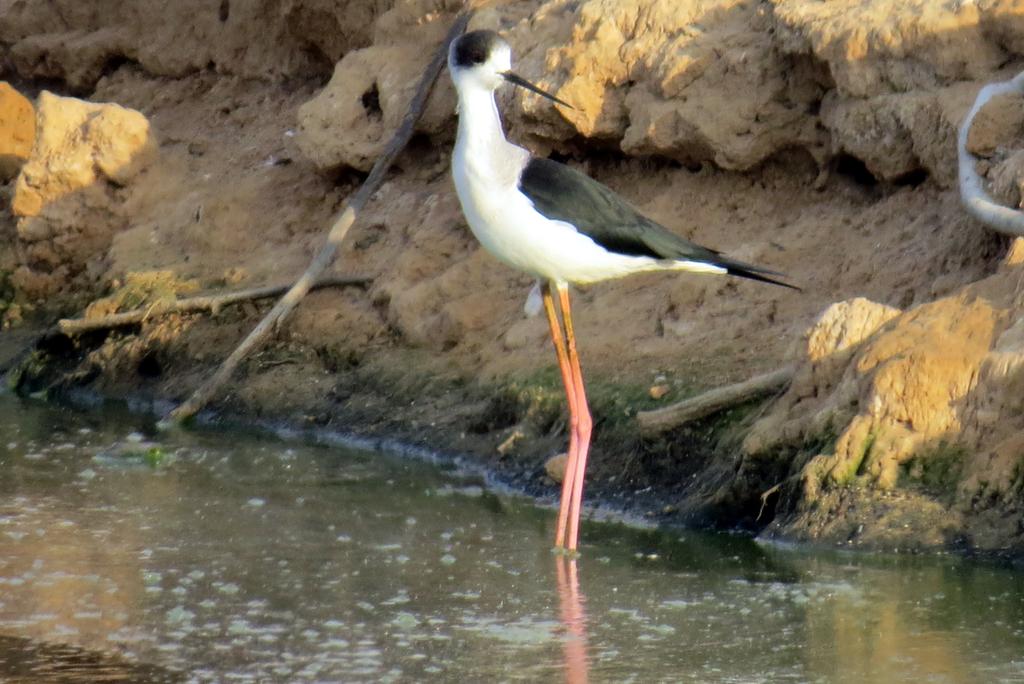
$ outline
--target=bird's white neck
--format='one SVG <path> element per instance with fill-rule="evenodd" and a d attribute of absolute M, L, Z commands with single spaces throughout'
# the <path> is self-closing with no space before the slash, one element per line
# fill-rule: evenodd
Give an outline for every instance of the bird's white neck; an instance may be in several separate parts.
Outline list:
<path fill-rule="evenodd" d="M 493 91 L 482 88 L 467 87 L 459 89 L 459 118 L 457 138 L 454 152 L 453 163 L 456 167 L 456 175 L 463 174 L 486 184 L 495 183 L 516 185 L 518 176 L 529 157 L 529 152 L 508 142 L 505 136 Z"/>
<path fill-rule="evenodd" d="M 493 91 L 470 87 L 459 90 L 459 119 L 456 145 L 473 150 L 474 155 L 500 149 L 506 141 Z"/>

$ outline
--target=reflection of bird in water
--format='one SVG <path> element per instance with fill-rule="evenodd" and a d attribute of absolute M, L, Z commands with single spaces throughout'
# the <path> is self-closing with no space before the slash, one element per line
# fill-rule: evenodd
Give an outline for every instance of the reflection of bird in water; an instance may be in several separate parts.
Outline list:
<path fill-rule="evenodd" d="M 493 31 L 474 31 L 461 36 L 449 47 L 448 66 L 458 94 L 459 125 L 452 163 L 455 185 L 468 224 L 482 245 L 499 259 L 538 278 L 568 400 L 571 430 L 555 546 L 576 550 L 584 475 L 592 428 L 577 352 L 569 304 L 568 283 L 590 283 L 646 271 L 673 270 L 732 275 L 793 287 L 772 278 L 773 271 L 729 259 L 719 253 L 687 241 L 641 215 L 609 189 L 576 170 L 547 159 L 532 157 L 528 151 L 506 141 L 493 93 L 504 81 L 519 85 L 565 106 L 569 105 L 511 72 L 511 47 Z M 557 314 L 553 292 L 557 292 L 562 319 Z"/>
<path fill-rule="evenodd" d="M 585 684 L 589 677 L 589 668 L 587 648 L 586 617 L 583 608 L 583 598 L 579 587 L 577 567 L 577 560 L 563 556 L 555 558 L 561 622 L 566 631 L 563 640 L 563 651 L 566 680 L 567 684 Z"/>

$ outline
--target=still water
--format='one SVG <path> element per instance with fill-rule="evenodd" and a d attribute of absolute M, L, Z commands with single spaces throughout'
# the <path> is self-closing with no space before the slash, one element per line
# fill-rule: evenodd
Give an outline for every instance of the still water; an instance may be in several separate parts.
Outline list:
<path fill-rule="evenodd" d="M 608 524 L 586 524 L 584 556 L 575 563 L 549 553 L 554 513 L 519 498 L 491 493 L 476 476 L 386 454 L 302 445 L 232 433 L 195 432 L 157 436 L 140 417 L 74 411 L 0 396 L 0 676 L 4 681 L 393 682 L 433 681 L 714 682 L 1024 682 L 1024 573 L 941 557 L 924 559 L 786 550 L 727 535 L 646 531 Z"/>

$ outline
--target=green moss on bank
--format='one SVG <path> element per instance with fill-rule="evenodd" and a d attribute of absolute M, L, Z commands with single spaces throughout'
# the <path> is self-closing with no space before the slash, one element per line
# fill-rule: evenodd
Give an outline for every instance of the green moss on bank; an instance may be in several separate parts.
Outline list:
<path fill-rule="evenodd" d="M 901 466 L 901 484 L 916 486 L 937 497 L 952 498 L 960 481 L 965 461 L 968 454 L 966 447 L 958 443 L 943 439 L 922 449 Z"/>

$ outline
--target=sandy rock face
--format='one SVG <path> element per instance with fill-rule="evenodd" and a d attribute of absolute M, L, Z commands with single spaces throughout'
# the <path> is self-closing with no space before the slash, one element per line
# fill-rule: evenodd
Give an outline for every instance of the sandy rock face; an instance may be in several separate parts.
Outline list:
<path fill-rule="evenodd" d="M 817 156 L 826 143 L 809 110 L 822 93 L 812 64 L 799 56 L 782 55 L 776 48 L 769 32 L 769 18 L 755 2 L 730 0 L 708 3 L 649 0 L 626 3 L 604 0 L 587 0 L 574 9 L 556 1 L 542 3 L 524 17 L 524 3 L 508 3 L 477 14 L 470 28 L 501 29 L 516 48 L 515 69 L 572 104 L 575 110 L 556 110 L 543 98 L 503 89 L 498 98 L 507 104 L 514 96 L 522 105 L 505 108 L 512 133 L 557 146 L 579 136 L 617 144 L 629 155 L 662 155 L 688 162 L 713 161 L 725 169 L 748 169 L 785 148 L 805 148 Z M 397 31 L 393 29 L 410 10 L 400 7 L 380 19 L 374 46 L 345 55 L 328 86 L 300 112 L 301 147 L 322 169 L 346 166 L 367 170 L 402 117 L 425 60 L 440 39 L 442 31 Z M 454 117 L 454 94 L 447 79 L 443 78 L 418 128 L 429 135 L 450 130 Z"/>
<path fill-rule="evenodd" d="M 519 61 L 527 73 L 546 75 L 540 80 L 577 109 L 556 111 L 539 97 L 523 95 L 522 127 L 532 135 L 568 138 L 572 135 L 619 142 L 622 151 L 632 155 L 661 155 L 689 163 L 712 160 L 725 169 L 748 169 L 786 147 L 804 148 L 814 153 L 825 143 L 809 110 L 822 94 L 822 85 L 809 60 L 780 53 L 771 35 L 771 18 L 759 3 L 740 0 L 721 0 L 714 2 L 679 2 L 675 0 L 652 0 L 624 3 L 611 0 L 590 0 L 559 20 L 569 23 L 567 39 L 553 46 L 532 40 L 533 23 L 521 22 L 511 33 L 521 53 Z M 545 16 L 554 20 L 556 3 L 548 3 L 541 11 L 550 8 Z"/>
<path fill-rule="evenodd" d="M 0 40 L 9 45 L 12 64 L 22 78 L 54 78 L 63 80 L 76 90 L 91 89 L 104 72 L 127 60 L 137 62 L 150 73 L 179 77 L 191 71 L 208 68 L 249 77 L 282 79 L 312 70 L 324 72 L 345 52 L 370 44 L 372 21 L 394 4 L 394 0 L 374 0 L 363 2 L 340 2 L 329 0 L 305 0 L 285 3 L 269 0 L 249 2 L 182 0 L 174 2 L 126 0 L 106 0 L 84 3 L 74 0 L 56 0 L 52 2 L 4 2 L 0 14 Z"/>
<path fill-rule="evenodd" d="M 504 89 L 498 95 L 512 138 L 530 140 L 537 148 L 569 151 L 580 138 L 636 156 L 658 155 L 690 164 L 709 162 L 730 170 L 748 170 L 785 150 L 802 149 L 822 165 L 830 158 L 846 154 L 861 160 L 872 175 L 883 180 L 902 180 L 923 172 L 950 186 L 955 178 L 955 130 L 973 92 L 962 84 L 984 79 L 1012 56 L 1015 43 L 1006 22 L 1017 16 L 1005 2 L 936 3 L 929 0 L 815 3 L 802 0 L 717 0 L 710 2 L 667 0 L 587 0 L 572 4 L 551 0 L 533 3 L 496 3 L 478 14 L 470 28 L 500 29 L 515 47 L 515 70 L 572 104 L 574 109 L 557 108 L 536 95 Z M 304 149 L 322 169 L 344 166 L 366 169 L 400 119 L 426 57 L 440 38 L 432 31 L 393 31 L 411 11 L 401 5 L 378 20 L 374 46 L 344 56 L 329 86 L 300 115 Z M 450 135 L 453 116 L 451 87 L 444 78 L 419 129 L 424 133 Z"/>
<path fill-rule="evenodd" d="M 39 96 L 36 123 L 37 139 L 31 155 L 16 180 L 11 212 L 17 217 L 17 237 L 24 244 L 26 260 L 14 274 L 15 283 L 31 298 L 46 297 L 61 287 L 69 277 L 85 268 L 89 260 L 106 252 L 113 234 L 126 220 L 117 215 L 123 188 L 157 157 L 157 143 L 146 118 L 138 112 L 112 104 L 98 104 L 57 96 L 45 91 Z"/>
<path fill-rule="evenodd" d="M 382 152 L 385 144 L 402 121 L 426 63 L 435 52 L 446 34 L 451 14 L 439 11 L 446 7 L 450 10 L 457 8 L 457 4 L 427 0 L 419 0 L 402 4 L 382 15 L 374 26 L 374 45 L 349 52 L 337 63 L 331 81 L 319 94 L 300 108 L 298 118 L 298 142 L 303 152 L 321 169 L 348 167 L 368 171 Z M 455 110 L 454 91 L 448 78 L 441 78 L 435 86 L 422 117 L 417 124 L 417 131 L 436 137 L 450 135 Z"/>
<path fill-rule="evenodd" d="M 821 119 L 831 137 L 832 154 L 847 153 L 863 161 L 871 173 L 882 180 L 896 180 L 921 169 L 948 186 L 955 180 L 955 129 L 970 100 L 958 83 L 985 80 L 1006 61 L 1008 41 L 999 26 L 1017 14 L 1006 2 L 939 3 L 928 0 L 878 0 L 867 3 L 850 0 L 822 3 L 793 0 L 772 0 L 773 14 L 783 50 L 810 55 L 826 66 L 835 86 L 822 103 Z"/>
<path fill-rule="evenodd" d="M 544 148 L 571 152 L 580 138 L 633 155 L 659 155 L 692 165 L 710 161 L 724 169 L 748 170 L 785 150 L 804 150 L 822 166 L 830 157 L 846 154 L 861 160 L 879 180 L 900 180 L 924 171 L 946 185 L 954 181 L 954 130 L 971 96 L 961 85 L 982 80 L 1024 50 L 1019 9 L 1011 0 L 967 2 L 900 1 L 712 0 L 582 0 L 492 2 L 475 16 L 472 27 L 502 30 L 516 48 L 517 70 L 571 103 L 576 110 L 559 109 L 533 95 L 507 89 L 499 95 L 512 133 Z M 278 79 L 335 71 L 330 84 L 301 111 L 299 121 L 301 148 L 321 168 L 368 168 L 400 120 L 425 61 L 461 4 L 452 0 L 368 0 L 361 2 L 322 0 L 157 3 L 104 0 L 86 5 L 68 0 L 44 4 L 11 2 L 0 19 L 0 40 L 10 46 L 11 63 L 22 78 L 55 78 L 83 91 L 125 62 L 137 63 L 150 74 L 177 76 L 204 69 L 250 77 Z M 443 145 L 450 140 L 454 115 L 451 85 L 443 77 L 418 129 Z"/>
<path fill-rule="evenodd" d="M 964 402 L 962 412 L 963 440 L 972 450 L 972 457 L 965 462 L 958 490 L 959 499 L 977 508 L 1010 504 L 1024 492 L 1024 364 L 1024 318 L 1021 314 L 1024 297 L 1018 289 L 1014 296 L 1012 314 L 1007 318 L 1008 324 L 996 337 L 993 344 L 977 366 L 975 388 Z M 1017 240 L 1017 248 L 1011 255 L 1020 258 L 1024 252 L 1024 240 Z"/>
<path fill-rule="evenodd" d="M 956 501 L 960 513 L 972 508 L 1013 507 L 1021 492 L 1024 453 L 1021 449 L 1024 369 L 1024 328 L 1018 248 L 1000 272 L 955 295 L 902 312 L 858 299 L 832 306 L 809 332 L 802 363 L 793 386 L 754 427 L 743 444 L 748 458 L 771 458 L 770 452 L 795 445 L 824 444 L 826 450 L 794 463 L 805 493 L 798 508 L 804 512 L 821 494 L 855 485 L 881 489 L 919 488 L 948 501 Z"/>
<path fill-rule="evenodd" d="M 773 12 L 788 50 L 809 50 L 827 66 L 841 96 L 864 98 L 936 87 L 962 80 L 982 80 L 998 68 L 1006 54 L 991 29 L 1008 15 L 1016 14 L 1008 4 L 989 1 L 950 3 L 927 0 L 840 0 L 826 3 L 797 0 L 772 0 Z"/>

